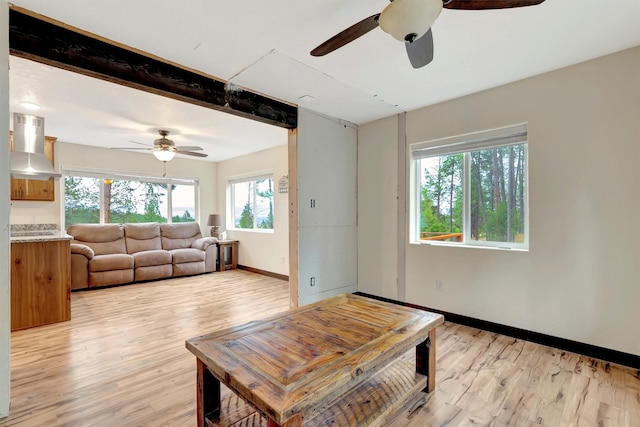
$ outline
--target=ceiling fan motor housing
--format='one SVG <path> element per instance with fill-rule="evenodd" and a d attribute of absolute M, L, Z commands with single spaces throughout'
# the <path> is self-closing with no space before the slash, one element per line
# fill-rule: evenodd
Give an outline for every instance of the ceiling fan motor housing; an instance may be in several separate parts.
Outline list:
<path fill-rule="evenodd" d="M 175 152 L 175 143 L 167 138 L 169 131 L 165 130 L 158 130 L 158 132 L 161 136 L 161 138 L 154 140 L 154 145 L 157 149 L 166 150 L 173 149 Z"/>
<path fill-rule="evenodd" d="M 442 0 L 395 0 L 387 5 L 380 15 L 379 22 L 380 28 L 401 42 L 412 41 L 423 36 L 429 29 L 435 21 L 443 9 L 443 4 Z"/>

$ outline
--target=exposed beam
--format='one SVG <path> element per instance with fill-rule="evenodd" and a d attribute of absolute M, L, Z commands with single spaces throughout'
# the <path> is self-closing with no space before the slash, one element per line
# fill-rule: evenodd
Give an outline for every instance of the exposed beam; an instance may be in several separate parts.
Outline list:
<path fill-rule="evenodd" d="M 74 28 L 18 8 L 13 7 L 10 11 L 9 28 L 9 43 L 11 55 L 22 57 L 49 65 L 186 102 L 289 129 L 297 128 L 297 107 L 225 82 L 219 79 L 191 70 Z"/>

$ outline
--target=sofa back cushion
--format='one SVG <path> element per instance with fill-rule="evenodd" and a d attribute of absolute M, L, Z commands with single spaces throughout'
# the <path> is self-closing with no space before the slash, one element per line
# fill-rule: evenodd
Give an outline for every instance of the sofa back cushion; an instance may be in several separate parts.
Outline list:
<path fill-rule="evenodd" d="M 87 245 L 94 251 L 95 255 L 116 254 L 127 254 L 124 233 L 124 227 L 120 224 L 71 224 L 66 233 L 74 237 L 72 243 L 78 243 Z"/>
<path fill-rule="evenodd" d="M 194 241 L 202 237 L 199 225 L 195 223 L 184 223 L 164 224 L 160 224 L 161 237 L 162 245 L 162 249 L 166 250 L 170 250 L 184 248 L 189 248 Z"/>
<path fill-rule="evenodd" d="M 154 222 L 155 223 L 128 223 L 124 224 L 124 232 L 125 236 L 127 253 L 132 254 L 139 252 L 151 250 L 162 250 L 160 234 L 160 228 L 159 224 Z"/>

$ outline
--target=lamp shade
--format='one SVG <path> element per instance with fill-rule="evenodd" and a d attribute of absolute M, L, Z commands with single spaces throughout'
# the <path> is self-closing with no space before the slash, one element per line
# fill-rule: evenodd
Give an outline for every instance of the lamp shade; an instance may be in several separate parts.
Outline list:
<path fill-rule="evenodd" d="M 208 226 L 222 226 L 222 218 L 220 214 L 210 214 L 208 218 L 207 225 Z"/>
<path fill-rule="evenodd" d="M 441 12 L 443 7 L 443 0 L 395 0 L 384 8 L 379 18 L 379 24 L 381 29 L 400 41 L 407 41 L 407 36 L 415 35 L 415 39 L 422 37 L 429 29 Z"/>
<path fill-rule="evenodd" d="M 160 149 L 158 150 L 154 150 L 153 153 L 156 158 L 161 161 L 166 162 L 172 160 L 175 156 L 175 151 L 171 150 L 164 150 Z"/>

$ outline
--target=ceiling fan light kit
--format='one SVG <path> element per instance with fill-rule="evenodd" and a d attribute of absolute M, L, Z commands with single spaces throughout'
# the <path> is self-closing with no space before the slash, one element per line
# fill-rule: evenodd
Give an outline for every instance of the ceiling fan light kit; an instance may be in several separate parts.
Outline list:
<path fill-rule="evenodd" d="M 440 14 L 443 8 L 442 0 L 395 0 L 386 6 L 380 15 L 379 24 L 381 29 L 399 41 L 404 41 L 411 42 L 415 39 L 422 37 L 429 29 Z"/>
<path fill-rule="evenodd" d="M 161 149 L 154 149 L 152 152 L 155 157 L 159 160 L 165 162 L 171 161 L 175 156 L 176 152 L 172 150 L 160 148 Z"/>

